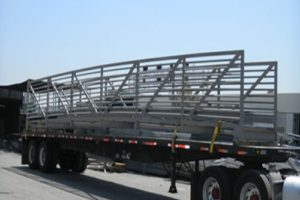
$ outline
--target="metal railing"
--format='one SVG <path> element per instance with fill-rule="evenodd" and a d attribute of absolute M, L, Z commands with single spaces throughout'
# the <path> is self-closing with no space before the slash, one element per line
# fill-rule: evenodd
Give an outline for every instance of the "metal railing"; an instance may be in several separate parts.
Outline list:
<path fill-rule="evenodd" d="M 26 102 L 27 108 L 27 128 L 69 128 L 102 127 L 122 127 L 138 129 L 172 130 L 179 125 L 181 132 L 200 133 L 203 127 L 212 128 L 217 120 L 222 120 L 223 126 L 233 130 L 237 127 L 252 126 L 250 127 L 276 128 L 276 120 L 277 64 L 273 62 L 244 63 L 244 51 L 233 51 L 215 52 L 191 54 L 130 61 L 92 67 L 51 76 L 28 82 L 28 86 Z"/>

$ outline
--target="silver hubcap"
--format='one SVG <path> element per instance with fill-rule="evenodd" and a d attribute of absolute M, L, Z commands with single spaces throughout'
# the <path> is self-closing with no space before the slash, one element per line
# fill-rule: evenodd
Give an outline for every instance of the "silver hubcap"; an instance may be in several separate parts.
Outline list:
<path fill-rule="evenodd" d="M 256 185 L 252 183 L 246 183 L 242 188 L 240 194 L 240 198 L 238 199 L 243 200 L 261 200 L 261 197 L 260 192 Z"/>
<path fill-rule="evenodd" d="M 46 155 L 45 148 L 43 147 L 41 147 L 39 153 L 39 162 L 40 166 L 44 166 L 45 164 L 45 159 Z"/>
<path fill-rule="evenodd" d="M 215 178 L 211 177 L 210 177 L 206 179 L 203 186 L 202 195 L 203 200 L 220 200 L 221 198 L 221 193 L 220 186 L 218 182 Z"/>
<path fill-rule="evenodd" d="M 29 154 L 28 159 L 29 157 L 29 162 L 31 165 L 34 161 L 35 154 L 36 152 L 36 147 L 35 149 L 34 145 L 30 145 L 29 150 L 28 156 Z"/>

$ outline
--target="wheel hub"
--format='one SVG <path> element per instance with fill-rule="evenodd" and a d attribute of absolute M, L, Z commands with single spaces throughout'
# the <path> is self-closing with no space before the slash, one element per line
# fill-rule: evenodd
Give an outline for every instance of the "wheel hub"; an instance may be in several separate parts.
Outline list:
<path fill-rule="evenodd" d="M 211 177 L 208 177 L 204 183 L 202 192 L 203 196 L 202 199 L 205 200 L 219 200 L 221 199 L 221 195 L 220 186 L 218 182 L 215 178 Z"/>
<path fill-rule="evenodd" d="M 252 195 L 250 198 L 250 200 L 259 200 L 259 199 L 258 195 Z"/>
<path fill-rule="evenodd" d="M 219 188 L 213 188 L 212 193 L 212 195 L 211 195 L 213 199 L 219 199 L 220 195 L 220 191 Z"/>
<path fill-rule="evenodd" d="M 261 200 L 261 197 L 260 192 L 256 185 L 252 183 L 246 183 L 242 188 L 240 194 L 240 199 L 243 200 Z"/>

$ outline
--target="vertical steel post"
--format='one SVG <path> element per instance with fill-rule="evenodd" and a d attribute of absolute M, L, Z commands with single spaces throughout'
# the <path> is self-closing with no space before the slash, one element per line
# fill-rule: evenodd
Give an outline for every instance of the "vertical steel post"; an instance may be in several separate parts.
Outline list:
<path fill-rule="evenodd" d="M 109 81 L 107 77 L 105 80 L 105 96 L 107 96 L 107 91 L 108 91 L 107 87 L 108 85 L 108 81 Z"/>
<path fill-rule="evenodd" d="M 72 73 L 71 76 L 71 85 L 70 100 L 70 112 L 72 112 L 73 108 L 74 93 L 74 73 Z"/>
<path fill-rule="evenodd" d="M 52 78 L 48 78 L 47 81 L 47 105 L 46 109 L 45 114 L 48 115 L 49 109 L 49 91 L 50 93 L 49 87 L 50 79 Z M 48 117 L 45 118 L 46 126 L 48 125 Z"/>
<path fill-rule="evenodd" d="M 217 88 L 217 96 L 218 94 L 217 101 L 218 101 L 217 108 L 220 109 L 220 99 L 221 101 L 220 94 L 221 94 L 220 89 L 220 83 L 221 79 L 218 83 Z M 218 68 L 217 72 L 219 75 L 221 71 L 220 68 Z"/>
<path fill-rule="evenodd" d="M 103 67 L 101 67 L 100 72 L 100 103 L 99 108 L 100 112 L 102 112 L 102 108 L 103 94 Z"/>
<path fill-rule="evenodd" d="M 176 99 L 174 97 L 175 93 L 174 88 L 175 88 L 175 84 L 174 80 L 175 82 L 174 74 L 172 74 L 170 78 L 171 84 L 172 82 L 172 93 L 171 91 L 172 95 L 172 100 Z M 174 66 L 172 63 L 170 66 L 170 69 L 171 71 Z"/>
<path fill-rule="evenodd" d="M 181 96 L 181 113 L 180 126 L 180 130 L 183 131 L 183 127 L 184 111 L 184 102 L 185 98 L 184 100 L 185 94 L 185 72 L 186 62 L 186 58 L 184 58 L 182 62 L 182 79 L 181 83 L 182 87 Z"/>
<path fill-rule="evenodd" d="M 240 123 L 241 121 L 240 125 L 243 126 L 244 122 L 244 52 L 241 52 L 240 55 L 240 76 L 241 74 L 240 81 Z"/>
<path fill-rule="evenodd" d="M 139 88 L 139 77 L 140 63 L 137 63 L 136 68 L 135 84 L 135 102 L 134 100 L 135 106 L 135 129 L 139 129 L 139 123 L 138 108 L 138 104 Z"/>
<path fill-rule="evenodd" d="M 49 91 L 50 93 L 49 88 L 50 78 L 48 78 L 47 83 L 47 104 L 46 113 L 48 113 L 49 109 Z"/>
<path fill-rule="evenodd" d="M 29 124 L 29 119 L 28 121 L 29 117 L 28 104 L 29 100 L 30 92 L 29 86 L 30 82 L 28 79 L 27 83 L 27 87 L 26 92 L 27 90 L 26 96 L 26 100 L 25 98 L 26 104 L 26 124 L 25 126 L 27 132 L 29 127 L 29 126 L 28 122 Z"/>
<path fill-rule="evenodd" d="M 82 98 L 82 88 L 79 88 L 79 101 L 81 104 Z M 75 74 L 74 74 L 75 76 L 77 75 Z M 78 82 L 78 81 L 79 80 L 75 81 Z"/>
<path fill-rule="evenodd" d="M 47 106 L 45 112 L 46 116 L 48 115 L 49 111 L 49 94 L 50 90 L 49 89 L 49 85 L 51 78 L 48 78 L 47 81 Z M 47 127 L 48 125 L 48 118 L 49 117 L 45 117 L 45 122 Z"/>
<path fill-rule="evenodd" d="M 278 76 L 277 66 L 278 64 L 276 63 L 278 62 L 274 63 L 274 129 L 276 133 L 277 129 L 277 82 L 278 78 L 277 80 Z"/>

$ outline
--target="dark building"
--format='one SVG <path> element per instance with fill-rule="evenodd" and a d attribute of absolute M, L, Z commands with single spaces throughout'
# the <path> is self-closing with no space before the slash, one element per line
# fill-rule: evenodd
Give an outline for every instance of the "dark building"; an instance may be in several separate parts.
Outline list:
<path fill-rule="evenodd" d="M 20 133 L 24 128 L 25 124 L 25 117 L 21 112 L 23 97 L 23 92 L 26 91 L 27 83 L 27 81 L 17 84 L 10 85 L 4 86 L 0 86 L 0 139 L 8 139 L 14 137 Z"/>

